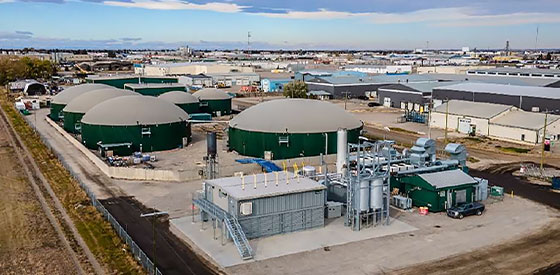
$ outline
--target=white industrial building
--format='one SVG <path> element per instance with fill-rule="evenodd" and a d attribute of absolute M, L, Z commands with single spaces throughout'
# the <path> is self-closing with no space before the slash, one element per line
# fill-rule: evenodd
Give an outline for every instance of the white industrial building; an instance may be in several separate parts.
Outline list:
<path fill-rule="evenodd" d="M 159 76 L 167 76 L 171 75 L 175 76 L 184 75 L 210 74 L 237 73 L 245 73 L 254 72 L 253 68 L 249 67 L 220 63 L 189 63 L 169 63 L 145 65 L 138 67 L 134 67 L 135 74 Z"/>
<path fill-rule="evenodd" d="M 528 112 L 520 110 L 512 110 L 506 114 L 493 119 L 490 123 L 489 132 L 491 137 L 504 140 L 536 144 L 542 142 L 542 137 L 544 129 L 545 114 L 541 113 Z M 560 116 L 554 115 L 547 115 L 547 122 L 546 137 L 552 140 L 560 140 Z"/>
<path fill-rule="evenodd" d="M 448 130 L 457 131 L 466 134 L 474 133 L 475 135 L 490 136 L 489 128 L 490 120 L 509 111 L 515 107 L 506 105 L 487 103 L 480 103 L 468 101 L 451 100 L 434 108 L 431 114 L 430 125 L 437 128 L 445 128 L 446 124 L 446 112 L 447 114 L 447 126 Z"/>
<path fill-rule="evenodd" d="M 233 85 L 240 86 L 257 85 L 260 81 L 260 75 L 256 73 L 246 72 L 231 72 L 229 73 L 210 73 L 206 75 L 211 77 L 214 85 L 224 84 L 227 87 L 235 86 Z"/>
<path fill-rule="evenodd" d="M 507 141 L 534 144 L 542 142 L 542 136 L 544 129 L 545 117 L 544 113 L 529 112 L 521 110 L 513 106 L 499 104 L 465 101 L 455 100 L 451 100 L 434 108 L 431 114 L 430 123 L 430 127 L 441 128 L 445 128 L 446 122 L 448 130 L 456 131 L 461 133 L 488 137 Z M 547 115 L 547 122 L 546 137 L 552 140 L 560 140 L 560 115 Z"/>

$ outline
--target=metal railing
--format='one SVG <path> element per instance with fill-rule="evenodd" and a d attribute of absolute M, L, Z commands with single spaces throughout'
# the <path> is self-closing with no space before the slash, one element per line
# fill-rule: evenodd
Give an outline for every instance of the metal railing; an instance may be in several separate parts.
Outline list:
<path fill-rule="evenodd" d="M 201 211 L 205 212 L 214 218 L 223 221 L 226 226 L 227 230 L 243 260 L 253 259 L 253 251 L 240 224 L 234 216 L 230 214 L 203 198 L 197 198 L 193 200 L 193 203 L 199 207 Z"/>
<path fill-rule="evenodd" d="M 126 243 L 134 257 L 148 273 L 151 274 L 162 275 L 162 272 L 157 268 L 154 274 L 154 265 L 152 261 L 136 243 L 128 233 L 102 204 L 96 197 L 93 191 L 82 181 L 80 177 L 76 175 L 66 160 L 64 156 L 55 150 L 49 140 L 40 132 L 36 128 L 32 123 L 27 123 L 38 135 L 43 143 L 57 158 L 63 166 L 76 181 L 89 198 L 92 204 L 111 225 L 120 238 Z M 24 120 L 26 119 L 22 116 Z"/>

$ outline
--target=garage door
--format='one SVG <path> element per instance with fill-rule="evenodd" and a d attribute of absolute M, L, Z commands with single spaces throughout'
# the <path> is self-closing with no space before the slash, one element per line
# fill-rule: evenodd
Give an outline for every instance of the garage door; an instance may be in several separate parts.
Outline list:
<path fill-rule="evenodd" d="M 462 133 L 468 134 L 470 130 L 471 120 L 471 119 L 466 118 L 462 118 L 460 119 L 459 120 L 458 131 Z"/>

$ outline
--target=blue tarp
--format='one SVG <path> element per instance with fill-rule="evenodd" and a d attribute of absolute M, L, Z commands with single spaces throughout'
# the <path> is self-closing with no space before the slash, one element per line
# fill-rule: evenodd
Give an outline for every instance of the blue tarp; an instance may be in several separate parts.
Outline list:
<path fill-rule="evenodd" d="M 259 165 L 264 168 L 267 173 L 278 171 L 282 171 L 282 169 L 275 164 L 273 162 L 258 158 L 248 158 L 246 159 L 238 159 L 235 161 L 243 164 L 254 163 L 255 163 Z"/>

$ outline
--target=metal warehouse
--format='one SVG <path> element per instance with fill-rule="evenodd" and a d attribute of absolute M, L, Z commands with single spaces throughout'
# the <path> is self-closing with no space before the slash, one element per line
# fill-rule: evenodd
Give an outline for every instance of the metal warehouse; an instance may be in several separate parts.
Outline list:
<path fill-rule="evenodd" d="M 311 179 L 297 176 L 288 172 L 277 172 L 275 173 L 261 174 L 238 177 L 223 178 L 205 181 L 203 198 L 227 214 L 223 215 L 233 217 L 238 221 L 247 238 L 255 238 L 324 226 L 324 206 L 326 202 L 325 186 Z"/>
<path fill-rule="evenodd" d="M 167 101 L 176 105 L 182 109 L 189 114 L 199 113 L 199 107 L 200 103 L 198 98 L 187 92 L 176 91 L 172 91 L 161 94 L 158 98 Z"/>
<path fill-rule="evenodd" d="M 498 116 L 502 115 L 515 108 L 512 106 L 497 104 L 455 100 L 449 100 L 448 102 L 438 106 L 433 109 L 431 115 L 430 127 L 445 128 L 447 124 L 447 129 L 455 130 L 464 134 L 488 136 L 490 135 L 490 129 L 489 125 L 492 119 Z"/>
<path fill-rule="evenodd" d="M 135 95 L 135 96 L 117 97 L 103 102 L 92 108 L 82 117 L 82 141 L 89 149 L 110 150 L 119 155 L 127 155 L 135 151 L 147 152 L 174 149 L 184 147 L 190 140 L 191 135 L 190 126 L 186 121 L 189 115 L 172 103 L 153 97 Z"/>
<path fill-rule="evenodd" d="M 429 211 L 434 212 L 444 211 L 446 209 L 461 203 L 474 202 L 475 190 L 478 181 L 458 168 L 452 170 L 448 170 L 430 173 L 418 174 L 412 176 L 399 178 L 399 180 L 404 188 L 404 192 L 411 198 L 414 206 L 422 207 L 420 206 L 428 207 Z"/>
<path fill-rule="evenodd" d="M 74 133 L 79 133 L 81 129 L 80 121 L 86 112 L 96 105 L 104 101 L 115 97 L 135 95 L 139 95 L 136 93 L 131 91 L 113 88 L 109 88 L 94 90 L 83 94 L 75 98 L 66 105 L 63 110 L 64 120 L 64 129 L 69 132 Z"/>
<path fill-rule="evenodd" d="M 404 83 L 388 85 L 378 88 L 377 95 L 380 104 L 382 104 L 387 107 L 391 107 L 417 111 L 418 112 L 423 112 L 428 110 L 433 88 L 449 84 L 441 82 L 423 82 L 419 83 Z"/>
<path fill-rule="evenodd" d="M 153 76 L 126 75 L 103 76 L 93 75 L 95 76 L 90 76 L 85 80 L 89 83 L 99 83 L 104 84 L 118 88 L 123 89 L 125 84 L 130 84 L 134 83 L 138 84 L 145 83 L 177 83 L 178 79 L 175 77 Z"/>
<path fill-rule="evenodd" d="M 150 96 L 158 96 L 164 93 L 171 91 L 187 91 L 186 85 L 177 83 L 144 83 L 140 84 L 136 83 L 129 83 L 124 85 L 124 89 L 131 90 L 140 94 Z"/>
<path fill-rule="evenodd" d="M 512 141 L 537 144 L 536 143 L 542 142 L 545 120 L 547 125 L 546 132 L 546 137 L 552 140 L 560 140 L 560 116 L 556 115 L 547 115 L 545 119 L 545 114 L 539 113 L 520 111 L 522 110 L 513 110 L 491 120 L 489 127 L 489 136 L 497 138 Z"/>
<path fill-rule="evenodd" d="M 110 88 L 110 86 L 103 84 L 80 84 L 82 85 L 73 86 L 66 89 L 54 96 L 51 101 L 50 108 L 50 118 L 55 121 L 59 121 L 63 116 L 62 111 L 67 104 L 75 98 L 87 92 L 99 89 Z"/>
<path fill-rule="evenodd" d="M 314 156 L 323 153 L 332 154 L 337 152 L 337 130 L 345 128 L 348 132 L 348 142 L 357 143 L 363 123 L 352 115 L 334 104 L 318 100 L 300 99 L 281 99 L 261 103 L 246 109 L 229 122 L 229 148 L 243 155 L 259 157 L 269 157 L 275 159 L 281 159 L 305 156 Z"/>
<path fill-rule="evenodd" d="M 223 91 L 213 88 L 204 88 L 192 94 L 199 99 L 200 103 L 200 112 L 213 114 L 211 116 L 219 116 L 231 114 L 231 102 L 232 96 Z"/>
<path fill-rule="evenodd" d="M 496 84 L 474 83 L 463 83 L 453 85 L 435 88 L 434 87 L 432 95 L 435 105 L 440 104 L 443 100 L 452 99 L 479 102 L 484 102 L 508 105 L 515 106 L 523 110 L 530 111 L 543 111 L 547 109 L 552 110 L 558 109 L 560 105 L 560 94 L 558 88 L 520 86 Z"/>

